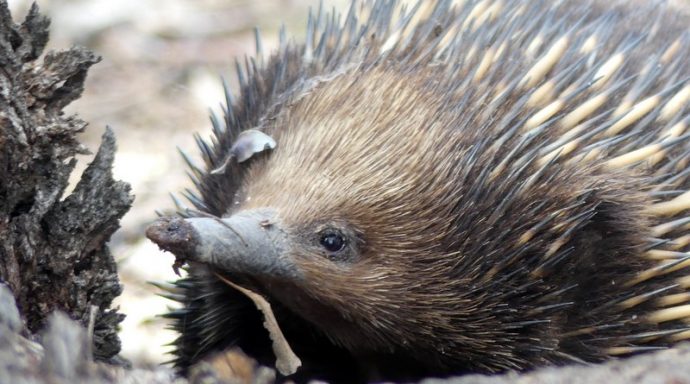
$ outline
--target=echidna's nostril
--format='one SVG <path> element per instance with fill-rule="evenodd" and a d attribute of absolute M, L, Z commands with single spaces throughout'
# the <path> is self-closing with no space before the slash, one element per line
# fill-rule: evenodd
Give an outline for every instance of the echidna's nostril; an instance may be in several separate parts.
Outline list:
<path fill-rule="evenodd" d="M 171 233 L 174 232 L 178 231 L 180 227 L 178 223 L 176 222 L 172 222 L 168 225 L 167 230 L 167 232 Z"/>

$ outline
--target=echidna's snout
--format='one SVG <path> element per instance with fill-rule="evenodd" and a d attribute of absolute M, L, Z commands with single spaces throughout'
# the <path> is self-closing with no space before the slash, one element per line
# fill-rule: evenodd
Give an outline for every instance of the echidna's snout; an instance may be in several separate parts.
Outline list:
<path fill-rule="evenodd" d="M 240 212 L 228 218 L 176 218 L 164 217 L 147 227 L 146 235 L 161 248 L 176 255 L 179 261 L 190 261 L 205 264 L 217 270 L 262 278 L 293 278 L 299 273 L 288 255 L 288 239 L 276 216 L 275 211 L 267 209 L 259 209 Z"/>

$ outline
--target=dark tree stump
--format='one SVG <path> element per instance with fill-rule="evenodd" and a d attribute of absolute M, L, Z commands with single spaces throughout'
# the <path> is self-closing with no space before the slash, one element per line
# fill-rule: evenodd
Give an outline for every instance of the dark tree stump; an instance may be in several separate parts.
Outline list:
<path fill-rule="evenodd" d="M 35 3 L 22 24 L 13 23 L 6 0 L 0 0 L 0 279 L 8 285 L 16 298 L 24 326 L 32 336 L 46 325 L 46 319 L 55 310 L 64 311 L 68 316 L 93 330 L 93 355 L 98 360 L 111 361 L 121 348 L 116 328 L 125 316 L 110 308 L 113 299 L 121 293 L 115 262 L 106 245 L 133 200 L 127 184 L 113 180 L 111 170 L 115 148 L 114 134 L 107 128 L 98 152 L 72 193 L 63 198 L 68 179 L 76 163 L 75 155 L 89 153 L 76 139 L 76 135 L 84 130 L 87 123 L 73 115 L 65 115 L 62 109 L 81 95 L 88 68 L 101 59 L 85 49 L 75 48 L 58 52 L 49 52 L 39 60 L 48 39 L 49 20 L 39 14 Z"/>

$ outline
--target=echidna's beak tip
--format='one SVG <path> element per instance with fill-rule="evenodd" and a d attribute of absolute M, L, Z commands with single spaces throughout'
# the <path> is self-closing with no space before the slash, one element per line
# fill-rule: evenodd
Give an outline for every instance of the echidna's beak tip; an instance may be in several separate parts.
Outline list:
<path fill-rule="evenodd" d="M 192 252 L 197 243 L 193 241 L 195 232 L 193 226 L 188 222 L 181 218 L 173 217 L 164 217 L 157 220 L 146 229 L 146 236 L 155 243 L 162 249 L 173 253 L 179 255 Z"/>

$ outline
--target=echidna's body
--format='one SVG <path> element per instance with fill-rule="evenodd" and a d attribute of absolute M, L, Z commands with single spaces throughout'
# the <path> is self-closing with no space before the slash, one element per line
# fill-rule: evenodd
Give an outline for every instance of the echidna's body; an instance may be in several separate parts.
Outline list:
<path fill-rule="evenodd" d="M 185 296 L 185 309 L 173 315 L 181 335 L 177 345 L 178 365 L 185 367 L 210 353 L 236 345 L 265 365 L 274 361 L 261 316 L 250 301 L 213 275 L 214 271 L 263 294 L 271 303 L 284 334 L 304 364 L 298 376 L 348 380 L 392 379 L 530 368 L 552 363 L 591 362 L 667 346 L 690 337 L 690 230 L 688 181 L 690 154 L 690 45 L 687 10 L 660 3 L 642 7 L 639 2 L 572 2 L 533 1 L 425 1 L 409 8 L 388 0 L 354 7 L 345 18 L 325 13 L 310 17 L 306 46 L 283 42 L 275 55 L 253 59 L 240 72 L 241 94 L 236 100 L 231 97 L 225 123 L 216 122 L 213 143 L 201 143 L 207 170 L 193 169 L 201 196 L 190 198 L 198 210 L 231 219 L 257 213 L 262 225 L 278 227 L 277 259 L 256 268 L 248 256 L 226 268 L 191 264 L 189 277 L 177 283 Z M 227 160 L 239 133 L 250 128 L 265 132 L 278 142 L 275 149 L 242 162 Z"/>

